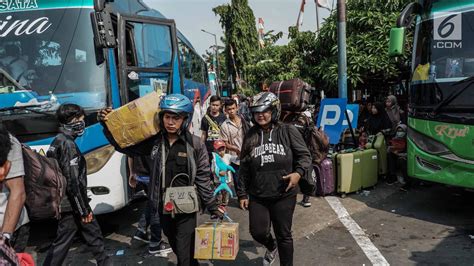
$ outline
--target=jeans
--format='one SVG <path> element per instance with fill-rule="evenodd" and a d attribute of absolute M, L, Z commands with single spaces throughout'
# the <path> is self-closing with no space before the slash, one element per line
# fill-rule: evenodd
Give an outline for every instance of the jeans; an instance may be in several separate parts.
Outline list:
<path fill-rule="evenodd" d="M 151 237 L 149 245 L 152 247 L 158 246 L 162 239 L 161 231 L 162 231 L 160 220 L 158 215 L 156 215 L 152 217 L 152 208 L 151 204 L 152 204 L 150 200 L 147 200 L 147 202 L 142 214 L 138 222 L 138 226 L 137 230 L 141 231 L 144 233 L 146 233 L 149 226 L 150 226 Z"/>
<path fill-rule="evenodd" d="M 296 206 L 296 195 L 284 198 L 268 200 L 253 198 L 255 197 L 250 197 L 249 202 L 249 212 L 250 232 L 252 236 L 256 241 L 265 246 L 268 250 L 272 251 L 278 247 L 278 249 L 280 260 L 280 265 L 285 266 L 289 266 L 293 265 L 293 254 L 294 250 L 293 245 L 293 240 L 291 231 L 293 214 Z M 270 231 L 271 226 L 273 226 L 273 230 L 276 238 L 276 242 Z"/>
<path fill-rule="evenodd" d="M 199 265 L 197 260 L 194 257 L 195 233 L 195 229 L 197 225 L 197 213 L 189 214 L 179 214 L 172 218 L 171 215 L 163 214 L 160 209 L 159 215 L 161 220 L 164 234 L 167 236 L 170 245 L 173 251 L 176 255 L 178 260 L 178 266 L 190 266 Z"/>
<path fill-rule="evenodd" d="M 93 219 L 91 223 L 82 223 L 80 217 L 75 216 L 71 211 L 66 213 L 62 213 L 58 224 L 57 235 L 49 250 L 43 265 L 47 266 L 50 265 L 58 266 L 63 265 L 64 261 L 73 242 L 75 235 L 79 230 L 90 250 L 93 254 L 99 266 L 106 265 L 111 265 L 111 261 L 105 252 L 102 233 L 99 225 L 95 217 Z"/>

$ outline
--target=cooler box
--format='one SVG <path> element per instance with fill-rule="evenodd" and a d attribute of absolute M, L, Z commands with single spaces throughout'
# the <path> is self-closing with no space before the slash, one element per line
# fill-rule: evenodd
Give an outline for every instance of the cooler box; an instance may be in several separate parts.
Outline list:
<path fill-rule="evenodd" d="M 195 238 L 195 245 L 194 258 L 204 260 L 235 260 L 239 250 L 239 223 L 215 223 L 209 222 L 198 226 L 195 230 L 196 235 Z"/>
<path fill-rule="evenodd" d="M 159 105 L 161 97 L 161 92 L 154 91 L 127 104 L 113 111 L 107 115 L 108 120 L 104 122 L 112 135 L 114 139 L 121 148 L 132 146 L 145 140 L 158 133 L 159 131 L 159 126 L 155 117 L 159 109 Z"/>

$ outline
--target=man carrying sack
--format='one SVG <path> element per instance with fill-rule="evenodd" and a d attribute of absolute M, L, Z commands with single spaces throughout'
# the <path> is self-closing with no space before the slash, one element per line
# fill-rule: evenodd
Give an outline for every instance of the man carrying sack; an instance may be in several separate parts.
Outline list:
<path fill-rule="evenodd" d="M 160 111 L 158 115 L 160 132 L 150 138 L 135 145 L 122 149 L 115 141 L 104 123 L 104 133 L 116 150 L 130 156 L 145 156 L 150 155 L 151 177 L 149 191 L 149 198 L 152 209 L 151 227 L 160 223 L 178 260 L 178 266 L 198 265 L 198 261 L 193 258 L 197 215 L 200 206 L 198 196 L 211 213 L 222 219 L 224 215 L 218 208 L 211 189 L 211 175 L 207 151 L 203 143 L 196 137 L 192 136 L 188 130 L 188 126 L 192 118 L 193 106 L 188 98 L 179 94 L 171 94 L 163 97 L 159 105 Z M 108 114 L 112 112 L 112 108 L 105 108 L 99 114 L 99 121 L 106 121 Z M 177 197 L 183 194 L 187 197 Z"/>

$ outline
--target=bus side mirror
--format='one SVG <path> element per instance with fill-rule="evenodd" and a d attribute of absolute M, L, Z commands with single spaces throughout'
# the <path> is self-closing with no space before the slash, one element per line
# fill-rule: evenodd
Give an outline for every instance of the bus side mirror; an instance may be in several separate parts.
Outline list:
<path fill-rule="evenodd" d="M 390 57 L 394 57 L 401 56 L 404 54 L 405 32 L 405 27 L 402 27 L 398 28 L 392 28 L 390 32 L 389 54 Z"/>
<path fill-rule="evenodd" d="M 116 48 L 116 40 L 115 36 L 111 17 L 109 12 L 103 11 L 101 12 L 92 12 L 91 17 L 94 34 L 94 38 L 95 44 L 97 48 Z"/>

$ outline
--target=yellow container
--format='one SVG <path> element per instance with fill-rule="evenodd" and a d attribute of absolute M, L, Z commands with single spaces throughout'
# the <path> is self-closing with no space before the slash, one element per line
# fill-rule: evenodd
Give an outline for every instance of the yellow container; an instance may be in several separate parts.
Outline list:
<path fill-rule="evenodd" d="M 196 235 L 195 240 L 195 247 L 194 258 L 206 260 L 208 259 L 221 260 L 235 260 L 239 250 L 239 223 L 214 223 L 208 222 L 197 227 L 195 230 Z"/>
<path fill-rule="evenodd" d="M 127 104 L 111 112 L 107 117 L 108 119 L 105 123 L 115 140 L 121 148 L 132 146 L 145 140 L 158 133 L 159 131 L 159 126 L 155 118 L 159 110 L 159 105 L 161 97 L 161 92 L 154 91 Z"/>

